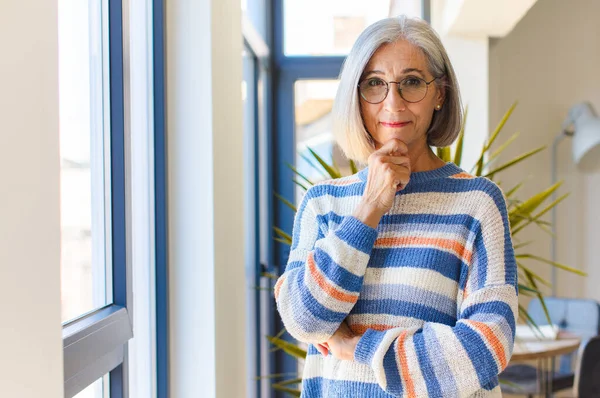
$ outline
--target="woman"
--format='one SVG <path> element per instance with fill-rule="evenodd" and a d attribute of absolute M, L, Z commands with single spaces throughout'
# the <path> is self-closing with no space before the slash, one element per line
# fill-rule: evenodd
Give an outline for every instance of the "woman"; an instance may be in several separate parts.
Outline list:
<path fill-rule="evenodd" d="M 512 352 L 517 311 L 517 276 L 504 195 L 491 180 L 471 176 L 459 168 L 436 157 L 430 146 L 449 146 L 460 131 L 461 111 L 457 80 L 445 50 L 435 32 L 424 21 L 402 17 L 381 20 L 367 28 L 356 41 L 344 65 L 333 110 L 336 139 L 347 157 L 369 165 L 354 176 L 324 182 L 309 189 L 298 209 L 294 225 L 292 246 L 286 270 L 274 286 L 278 309 L 288 332 L 295 338 L 309 344 L 302 385 L 302 397 L 501 397 L 498 374 L 505 368 Z"/>

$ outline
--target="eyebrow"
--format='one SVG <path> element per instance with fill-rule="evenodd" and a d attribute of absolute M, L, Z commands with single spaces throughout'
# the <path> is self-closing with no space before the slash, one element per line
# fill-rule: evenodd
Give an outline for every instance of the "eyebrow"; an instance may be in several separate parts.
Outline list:
<path fill-rule="evenodd" d="M 425 75 L 423 71 L 417 68 L 404 68 L 401 73 L 403 74 L 407 74 L 412 72 L 416 72 L 420 74 L 424 77 Z M 385 75 L 384 71 L 378 70 L 371 70 L 366 72 L 365 72 L 363 76 L 365 77 L 372 74 L 381 75 Z"/>

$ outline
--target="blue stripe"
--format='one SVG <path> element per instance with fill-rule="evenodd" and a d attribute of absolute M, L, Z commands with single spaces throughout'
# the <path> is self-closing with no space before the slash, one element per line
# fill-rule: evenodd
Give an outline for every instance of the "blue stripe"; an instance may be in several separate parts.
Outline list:
<path fill-rule="evenodd" d="M 373 248 L 368 266 L 375 268 L 397 268 L 404 267 L 433 270 L 438 272 L 448 278 L 458 282 L 462 267 L 467 267 L 468 265 L 454 255 L 450 253 L 434 248 L 420 248 L 407 247 L 403 248 Z"/>
<path fill-rule="evenodd" d="M 455 334 L 465 350 L 477 374 L 479 381 L 482 386 L 488 383 L 499 374 L 499 370 L 494 358 L 483 340 L 478 333 L 474 331 L 469 327 L 464 324 L 458 323 L 454 330 Z"/>
<path fill-rule="evenodd" d="M 317 247 L 314 252 L 314 259 L 316 265 L 327 278 L 338 286 L 342 286 L 345 290 L 358 293 L 361 289 L 363 282 L 363 277 L 355 275 L 339 265 L 340 264 L 335 263 L 328 253 L 321 248 Z"/>
<path fill-rule="evenodd" d="M 457 308 L 457 304 L 456 300 L 435 292 L 410 285 L 398 284 L 365 284 L 360 292 L 360 299 L 371 300 L 392 299 L 416 303 L 430 303 L 435 306 L 438 310 L 450 315 L 456 316 Z"/>
<path fill-rule="evenodd" d="M 384 299 L 372 300 L 365 300 L 360 297 L 350 314 L 385 314 L 398 316 L 411 317 L 429 322 L 435 322 L 453 326 L 457 323 L 455 317 L 444 313 L 436 309 L 424 304 L 413 303 L 399 300 Z"/>
<path fill-rule="evenodd" d="M 434 328 L 426 324 L 422 333 L 427 344 L 427 348 L 430 355 L 437 360 L 431 362 L 434 368 L 435 373 L 442 382 L 445 391 L 449 391 L 450 392 L 458 390 L 455 377 L 456 376 L 448 365 L 448 361 L 440 357 L 440 353 L 443 353 L 442 343 L 438 339 L 436 334 Z M 444 397 L 443 393 L 436 396 Z"/>
<path fill-rule="evenodd" d="M 354 217 L 348 216 L 342 222 L 335 231 L 336 236 L 352 247 L 369 255 L 372 249 L 378 234 L 377 230 L 363 223 Z"/>
<path fill-rule="evenodd" d="M 354 196 L 363 196 L 364 187 L 363 183 L 359 181 L 358 183 L 345 186 L 338 186 L 323 184 L 317 185 L 310 188 L 307 192 L 308 197 L 310 192 L 310 199 L 315 199 L 324 196 L 328 195 L 336 198 L 340 198 Z"/>
<path fill-rule="evenodd" d="M 409 224 L 428 224 L 432 226 L 441 224 L 448 225 L 459 225 L 466 228 L 471 232 L 476 233 L 480 227 L 480 222 L 475 218 L 467 214 L 440 215 L 436 214 L 421 213 L 419 214 L 387 214 L 382 217 L 380 224 L 391 225 L 398 224 L 402 225 Z"/>
<path fill-rule="evenodd" d="M 394 344 L 392 344 L 385 354 L 383 360 L 383 366 L 387 382 L 386 391 L 394 395 L 399 396 L 403 393 L 404 387 L 400 375 L 400 371 L 397 362 L 396 363 Z"/>
<path fill-rule="evenodd" d="M 427 350 L 423 333 L 417 332 L 413 337 L 416 352 L 420 367 L 425 381 L 429 396 L 434 397 L 441 397 L 443 396 L 440 385 L 435 372 L 431 359 Z"/>
<path fill-rule="evenodd" d="M 505 302 L 496 300 L 483 303 L 475 304 L 470 306 L 463 311 L 460 318 L 466 319 L 470 319 L 476 314 L 478 315 L 487 313 L 500 315 L 506 319 L 506 320 L 514 335 L 515 326 L 515 322 L 514 315 L 510 306 Z"/>
<path fill-rule="evenodd" d="M 294 297 L 293 290 L 295 289 L 301 301 L 302 305 L 306 311 L 300 311 L 294 315 L 297 324 L 303 327 L 305 331 L 309 333 L 318 332 L 324 329 L 319 325 L 324 323 L 331 324 L 335 323 L 339 324 L 347 315 L 346 313 L 333 311 L 319 303 L 312 295 L 304 283 L 305 272 L 303 268 L 296 273 L 288 275 L 288 279 L 295 279 L 294 284 L 290 283 L 288 289 L 292 290 L 292 294 Z M 297 305 L 293 305 L 292 308 L 296 309 Z M 304 319 L 310 314 L 311 318 Z"/>
<path fill-rule="evenodd" d="M 331 380 L 320 377 L 317 377 L 303 380 L 302 387 L 302 397 L 309 398 L 387 398 L 395 398 L 395 396 L 387 393 L 377 384 L 346 380 Z"/>

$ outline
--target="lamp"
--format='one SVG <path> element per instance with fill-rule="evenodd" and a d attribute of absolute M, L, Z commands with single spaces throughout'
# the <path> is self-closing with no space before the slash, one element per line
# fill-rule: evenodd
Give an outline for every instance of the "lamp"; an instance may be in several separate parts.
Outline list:
<path fill-rule="evenodd" d="M 591 105 L 587 101 L 573 106 L 570 110 L 567 117 L 563 123 L 562 130 L 555 138 L 553 143 L 551 164 L 552 168 L 552 185 L 556 184 L 557 176 L 556 164 L 557 152 L 557 145 L 566 137 L 573 137 L 572 146 L 572 156 L 575 163 L 582 171 L 587 172 L 594 170 L 600 163 L 600 118 L 597 117 Z M 556 263 L 556 207 L 552 207 L 552 242 L 551 251 L 552 261 Z M 557 270 L 554 266 L 552 269 L 552 295 L 556 297 L 556 276 Z M 552 196 L 552 201 L 556 200 L 556 190 Z"/>

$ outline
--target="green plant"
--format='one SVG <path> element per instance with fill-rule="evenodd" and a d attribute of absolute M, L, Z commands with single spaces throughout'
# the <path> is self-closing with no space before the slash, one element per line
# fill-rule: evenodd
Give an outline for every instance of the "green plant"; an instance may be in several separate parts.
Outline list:
<path fill-rule="evenodd" d="M 557 268 L 583 276 L 587 276 L 584 272 L 566 265 L 555 262 L 523 250 L 530 242 L 519 242 L 519 233 L 526 227 L 533 224 L 550 234 L 548 227 L 549 223 L 540 219 L 569 195 L 565 194 L 554 201 L 542 207 L 547 200 L 560 186 L 561 181 L 524 200 L 517 199 L 517 192 L 525 182 L 523 181 L 504 191 L 507 201 L 509 221 L 518 268 L 519 282 L 518 287 L 520 295 L 539 298 L 549 323 L 551 322 L 540 285 L 551 287 L 550 283 L 533 271 L 525 262 L 531 260 L 541 262 Z M 518 136 L 517 132 L 492 152 L 491 149 L 504 126 L 516 107 L 515 102 L 508 110 L 483 147 L 476 163 L 471 170 L 471 174 L 488 178 L 494 180 L 498 173 L 516 165 L 544 150 L 545 146 L 534 149 L 500 165 L 496 165 L 499 156 Z M 446 162 L 451 161 L 461 167 L 463 150 L 464 130 L 468 109 L 466 109 L 462 126 L 453 151 L 451 147 L 437 148 L 437 155 Z M 308 149 L 316 162 L 304 157 L 309 164 L 326 178 L 336 179 L 343 176 L 337 166 L 328 164 L 314 150 Z M 268 338 L 275 347 L 298 358 L 305 358 L 306 352 L 299 347 L 280 338 L 282 332 L 277 336 Z M 299 383 L 302 379 L 295 378 L 273 384 L 275 389 L 299 396 L 299 390 L 288 387 Z M 305 191 L 315 184 L 292 166 L 287 164 L 298 178 L 293 181 Z M 539 331 L 538 327 L 528 313 L 525 307 L 519 303 L 519 319 L 530 325 L 533 329 Z M 291 235 L 274 226 L 275 240 L 290 245 L 292 240 Z M 295 205 L 276 193 L 277 198 L 296 212 Z M 356 173 L 357 167 L 351 160 L 349 165 L 352 173 Z M 276 275 L 264 274 L 275 279 Z"/>

